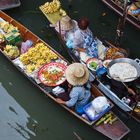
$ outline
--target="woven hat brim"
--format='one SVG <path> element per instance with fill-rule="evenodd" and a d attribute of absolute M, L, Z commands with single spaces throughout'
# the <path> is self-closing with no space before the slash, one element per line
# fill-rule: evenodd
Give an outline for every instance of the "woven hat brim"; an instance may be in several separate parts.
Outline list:
<path fill-rule="evenodd" d="M 87 68 L 82 64 L 78 63 L 74 63 L 70 65 L 67 67 L 67 68 L 65 73 L 67 81 L 72 85 L 74 86 L 79 85 L 83 85 L 88 81 L 89 77 L 89 72 Z M 74 74 L 73 74 L 75 69 L 79 67 L 81 64 L 83 68 L 84 68 L 85 72 L 84 76 L 80 78 L 74 76 Z"/>
<path fill-rule="evenodd" d="M 76 24 L 72 19 L 72 23 L 71 26 L 64 25 L 60 23 L 60 26 L 61 30 L 66 31 L 73 29 L 76 25 Z M 56 28 L 59 29 L 59 23 L 57 23 Z"/>

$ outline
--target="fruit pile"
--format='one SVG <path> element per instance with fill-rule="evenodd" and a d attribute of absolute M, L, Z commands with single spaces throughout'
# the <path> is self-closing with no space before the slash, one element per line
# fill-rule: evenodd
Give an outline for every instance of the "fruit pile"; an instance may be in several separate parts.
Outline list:
<path fill-rule="evenodd" d="M 57 12 L 55 11 L 59 10 L 61 5 L 59 0 L 54 0 L 51 2 L 47 2 L 43 5 L 40 6 L 40 7 L 43 11 L 45 14 Z"/>
<path fill-rule="evenodd" d="M 29 73 L 33 72 L 35 70 L 41 66 L 46 63 L 48 63 L 52 60 L 57 59 L 57 55 L 53 52 L 45 45 L 42 43 L 37 43 L 35 46 L 35 47 L 30 48 L 27 52 L 21 55 L 20 56 L 20 60 L 26 68 L 26 71 Z"/>
<path fill-rule="evenodd" d="M 5 21 L 1 21 L 0 23 L 0 27 L 5 33 L 9 33 L 13 31 L 14 30 L 16 30 L 18 33 L 18 28 L 9 23 Z"/>
<path fill-rule="evenodd" d="M 0 42 L 4 42 L 4 35 L 0 33 Z"/>
<path fill-rule="evenodd" d="M 19 50 L 17 46 L 10 45 L 6 45 L 6 47 L 4 49 L 4 53 L 8 56 L 13 59 L 19 56 L 20 52 L 19 54 Z"/>

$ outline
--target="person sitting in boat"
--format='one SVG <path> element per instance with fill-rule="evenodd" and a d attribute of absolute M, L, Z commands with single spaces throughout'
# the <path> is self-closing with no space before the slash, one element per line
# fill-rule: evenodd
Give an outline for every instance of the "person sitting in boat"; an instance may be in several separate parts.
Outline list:
<path fill-rule="evenodd" d="M 69 96 L 69 100 L 65 101 L 60 97 L 61 95 L 58 96 L 57 101 L 58 103 L 66 105 L 68 107 L 75 107 L 77 113 L 82 114 L 83 112 L 83 108 L 88 102 L 91 96 L 90 87 L 91 87 L 88 81 L 89 81 L 89 72 L 87 68 L 83 64 L 79 63 L 73 63 L 67 67 L 66 72 L 65 70 L 66 79 L 70 86 L 69 86 L 71 90 L 70 89 Z M 63 93 L 62 92 L 63 96 L 67 96 L 69 94 L 67 93 Z"/>
<path fill-rule="evenodd" d="M 84 53 L 90 57 L 94 57 L 97 58 L 98 56 L 97 43 L 93 37 L 93 35 L 91 31 L 88 27 L 89 26 L 89 22 L 87 18 L 83 18 L 79 20 L 78 23 L 78 28 L 74 33 L 74 37 L 72 46 L 70 46 L 71 44 L 70 45 L 68 41 L 66 44 L 69 47 L 67 48 L 72 48 L 78 52 L 79 52 L 80 56 L 82 52 L 83 53 Z"/>
<path fill-rule="evenodd" d="M 60 35 L 61 33 L 61 37 L 65 40 L 67 40 L 68 37 L 72 36 L 72 35 L 75 31 L 77 28 L 77 22 L 76 21 L 71 19 L 68 15 L 63 16 L 58 22 L 57 22 L 55 26 L 51 25 L 53 24 L 49 25 L 52 27 L 55 27 L 55 29 Z"/>
<path fill-rule="evenodd" d="M 112 88 L 111 88 L 114 93 L 122 100 L 127 104 L 130 105 L 134 103 L 135 101 L 136 92 L 132 89 L 134 88 L 129 86 L 129 88 L 126 84 L 124 87 L 124 84 L 122 82 L 114 80 L 115 79 L 111 79 L 111 82 Z"/>
<path fill-rule="evenodd" d="M 136 89 L 132 86 L 136 84 L 137 83 L 133 84 L 135 83 L 129 83 L 127 86 L 126 84 L 111 78 L 107 76 L 107 72 L 105 72 L 105 73 L 101 75 L 100 79 L 104 84 L 107 88 L 108 88 L 114 93 L 122 100 L 125 101 L 124 99 L 128 99 L 130 101 L 126 103 L 130 105 L 132 104 L 136 101 L 135 100 L 136 93 L 134 89 Z M 98 86 L 99 83 L 95 81 Z"/>

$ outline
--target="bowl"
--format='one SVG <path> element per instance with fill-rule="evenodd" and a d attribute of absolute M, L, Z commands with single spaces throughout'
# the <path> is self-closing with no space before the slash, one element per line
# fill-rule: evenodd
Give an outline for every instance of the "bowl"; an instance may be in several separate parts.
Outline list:
<path fill-rule="evenodd" d="M 96 58 L 89 58 L 86 62 L 87 67 L 92 71 L 96 71 L 101 65 L 102 67 L 102 62 Z"/>

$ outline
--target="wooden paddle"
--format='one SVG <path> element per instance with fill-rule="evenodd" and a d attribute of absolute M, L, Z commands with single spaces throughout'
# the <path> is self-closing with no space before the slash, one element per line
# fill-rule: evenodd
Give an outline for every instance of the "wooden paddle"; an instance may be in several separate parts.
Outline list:
<path fill-rule="evenodd" d="M 83 140 L 74 130 L 73 133 L 76 137 L 78 140 Z"/>

